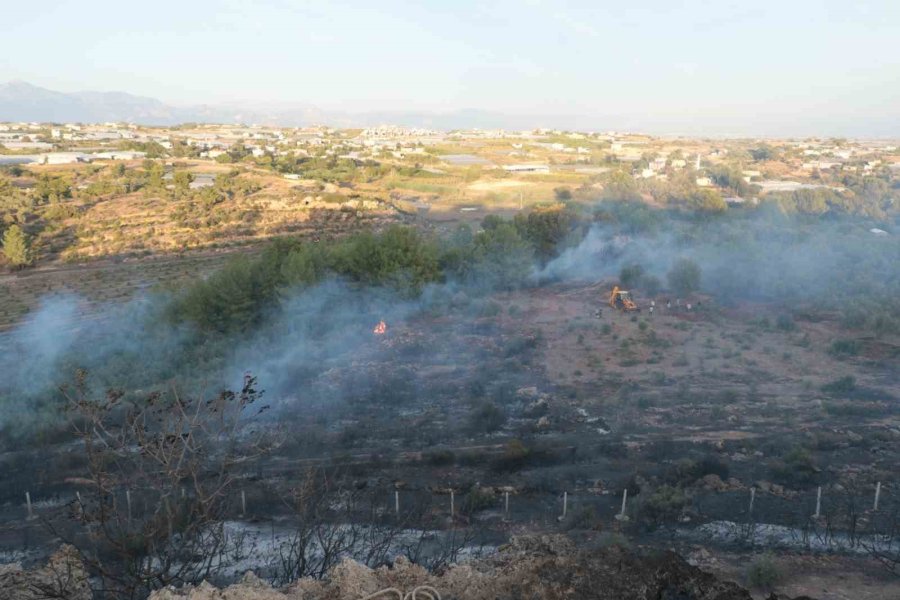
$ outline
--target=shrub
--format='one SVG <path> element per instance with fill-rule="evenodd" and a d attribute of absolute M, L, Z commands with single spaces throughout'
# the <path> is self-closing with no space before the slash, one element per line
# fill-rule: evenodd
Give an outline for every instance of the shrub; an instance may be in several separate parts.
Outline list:
<path fill-rule="evenodd" d="M 815 482 L 817 475 L 817 468 L 809 451 L 800 446 L 795 446 L 783 456 L 781 460 L 773 461 L 770 465 L 770 472 L 773 480 L 783 484 L 799 486 L 808 485 Z"/>
<path fill-rule="evenodd" d="M 690 501 L 683 489 L 663 484 L 641 502 L 639 509 L 639 519 L 650 525 L 656 525 L 677 519 Z"/>
<path fill-rule="evenodd" d="M 449 450 L 431 450 L 433 451 L 428 451 L 423 454 L 423 460 L 430 465 L 435 467 L 452 465 L 456 460 L 455 454 Z"/>
<path fill-rule="evenodd" d="M 506 414 L 501 408 L 494 404 L 489 402 L 485 402 L 478 407 L 470 414 L 469 423 L 469 430 L 476 433 L 490 433 L 499 430 L 505 425 L 507 418 Z"/>
<path fill-rule="evenodd" d="M 563 522 L 561 526 L 564 531 L 583 530 L 597 530 L 601 528 L 601 522 L 593 506 L 585 506 L 570 512 Z"/>
<path fill-rule="evenodd" d="M 771 590 L 782 579 L 782 575 L 775 562 L 774 557 L 771 553 L 766 553 L 755 560 L 748 566 L 745 575 L 747 585 L 753 588 L 767 590 Z"/>
<path fill-rule="evenodd" d="M 838 358 L 844 357 L 855 356 L 860 352 L 860 344 L 855 340 L 839 339 L 841 340 L 834 340 L 829 349 L 829 353 Z"/>
<path fill-rule="evenodd" d="M 463 514 L 472 514 L 492 507 L 496 504 L 496 500 L 493 494 L 489 491 L 481 487 L 475 486 L 466 494 L 461 507 Z"/>
<path fill-rule="evenodd" d="M 642 265 L 633 263 L 622 267 L 620 271 L 619 278 L 621 285 L 628 288 L 637 286 L 641 281 L 644 274 L 644 269 Z"/>
<path fill-rule="evenodd" d="M 851 393 L 856 390 L 856 380 L 854 376 L 848 375 L 834 380 L 829 383 L 822 386 L 822 391 L 831 395 L 846 395 Z"/>
<path fill-rule="evenodd" d="M 776 327 L 783 331 L 792 331 L 796 329 L 796 325 L 792 316 L 787 314 L 782 314 L 777 317 L 776 322 Z"/>
<path fill-rule="evenodd" d="M 523 442 L 517 439 L 513 439 L 508 442 L 503 454 L 494 460 L 492 465 L 494 470 L 500 472 L 511 472 L 520 470 L 524 467 L 531 452 L 529 448 L 527 448 Z"/>

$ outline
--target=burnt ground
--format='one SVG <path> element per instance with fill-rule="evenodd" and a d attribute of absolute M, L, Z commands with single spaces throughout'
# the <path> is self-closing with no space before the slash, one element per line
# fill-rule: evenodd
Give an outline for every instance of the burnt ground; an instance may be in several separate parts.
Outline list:
<path fill-rule="evenodd" d="M 900 370 L 900 339 L 871 337 L 842 327 L 835 315 L 768 304 L 717 305 L 714 298 L 655 298 L 656 309 L 628 315 L 605 306 L 610 281 L 551 285 L 479 298 L 457 294 L 439 311 L 422 313 L 403 323 L 389 323 L 388 332 L 318 370 L 292 373 L 298 395 L 281 399 L 268 425 L 282 440 L 274 454 L 243 475 L 249 520 L 262 521 L 285 515 L 281 498 L 311 466 L 329 468 L 345 487 L 364 491 L 389 514 L 395 490 L 400 490 L 403 506 L 421 505 L 445 527 L 476 527 L 497 536 L 536 531 L 613 531 L 635 544 L 674 548 L 686 554 L 708 547 L 718 561 L 705 566 L 737 580 L 763 545 L 774 549 L 785 566 L 778 590 L 827 598 L 882 598 L 897 585 L 872 558 L 866 536 L 894 531 L 900 498 Z M 29 489 L 43 518 L 62 511 L 78 487 L 65 479 L 83 469 L 76 452 L 49 439 L 36 447 L 3 454 L 4 483 L 0 499 L 0 543 L 8 551 L 53 545 L 34 522 L 24 526 L 23 491 Z M 720 536 L 724 523 L 777 525 L 785 529 L 776 540 L 763 543 L 749 535 Z M 628 522 L 614 520 L 625 488 L 630 497 Z M 817 487 L 823 487 L 823 518 L 811 523 Z M 875 484 L 882 481 L 880 511 L 870 512 Z M 449 516 L 449 489 L 455 490 L 457 515 Z M 570 497 L 566 519 L 559 519 L 564 491 Z M 510 493 L 510 515 L 503 515 L 504 493 Z M 756 490 L 752 513 L 747 506 L 751 489 Z"/>

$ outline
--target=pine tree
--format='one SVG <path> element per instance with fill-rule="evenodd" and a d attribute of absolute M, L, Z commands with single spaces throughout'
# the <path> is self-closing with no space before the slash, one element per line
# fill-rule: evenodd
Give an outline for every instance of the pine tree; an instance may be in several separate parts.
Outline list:
<path fill-rule="evenodd" d="M 3 253 L 9 263 L 16 268 L 20 268 L 31 264 L 32 260 L 30 244 L 28 237 L 23 230 L 19 226 L 14 224 L 9 227 L 4 234 L 2 246 Z"/>

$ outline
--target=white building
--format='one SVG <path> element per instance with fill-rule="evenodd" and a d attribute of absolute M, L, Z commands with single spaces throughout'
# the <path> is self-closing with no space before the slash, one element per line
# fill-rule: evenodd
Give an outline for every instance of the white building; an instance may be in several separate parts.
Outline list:
<path fill-rule="evenodd" d="M 550 173 L 550 167 L 545 164 L 535 164 L 524 163 L 520 164 L 504 165 L 503 169 L 508 172 L 523 173 L 536 173 L 545 174 Z"/>

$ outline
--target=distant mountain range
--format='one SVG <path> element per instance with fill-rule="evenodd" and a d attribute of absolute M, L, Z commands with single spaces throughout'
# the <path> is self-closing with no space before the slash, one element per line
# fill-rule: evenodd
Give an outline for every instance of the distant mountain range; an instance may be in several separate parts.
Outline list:
<path fill-rule="evenodd" d="M 659 134 L 725 137 L 784 137 L 799 136 L 900 137 L 900 115 L 895 108 L 887 113 L 861 112 L 850 115 L 831 115 L 812 112 L 800 114 L 789 111 L 749 115 L 742 112 L 732 117 L 695 114 L 650 113 L 637 115 L 616 115 L 598 111 L 585 114 L 548 115 L 544 114 L 525 115 L 474 109 L 466 109 L 440 113 L 402 110 L 355 113 L 325 110 L 311 105 L 297 104 L 278 107 L 212 105 L 174 106 L 153 98 L 118 92 L 101 92 L 91 91 L 67 93 L 42 88 L 23 81 L 13 81 L 0 85 L 0 121 L 73 122 L 131 122 L 144 125 L 172 125 L 189 122 L 258 124 L 290 127 L 316 125 L 343 127 L 363 127 L 387 124 L 447 130 L 471 128 L 525 130 L 541 127 L 582 131 L 596 130 L 640 131 Z"/>
<path fill-rule="evenodd" d="M 12 81 L 0 85 L 0 122 L 80 122 L 84 123 L 121 121 L 147 125 L 172 125 L 186 122 L 263 124 L 281 126 L 304 126 L 322 124 L 344 127 L 372 126 L 386 123 L 446 130 L 471 127 L 516 129 L 534 127 L 542 124 L 542 119 L 536 117 L 510 116 L 502 113 L 469 109 L 445 113 L 390 111 L 359 113 L 328 111 L 305 105 L 263 110 L 245 107 L 208 105 L 178 106 L 167 104 L 157 99 L 120 92 L 104 92 L 90 91 L 67 93 L 47 89 L 22 81 Z"/>

